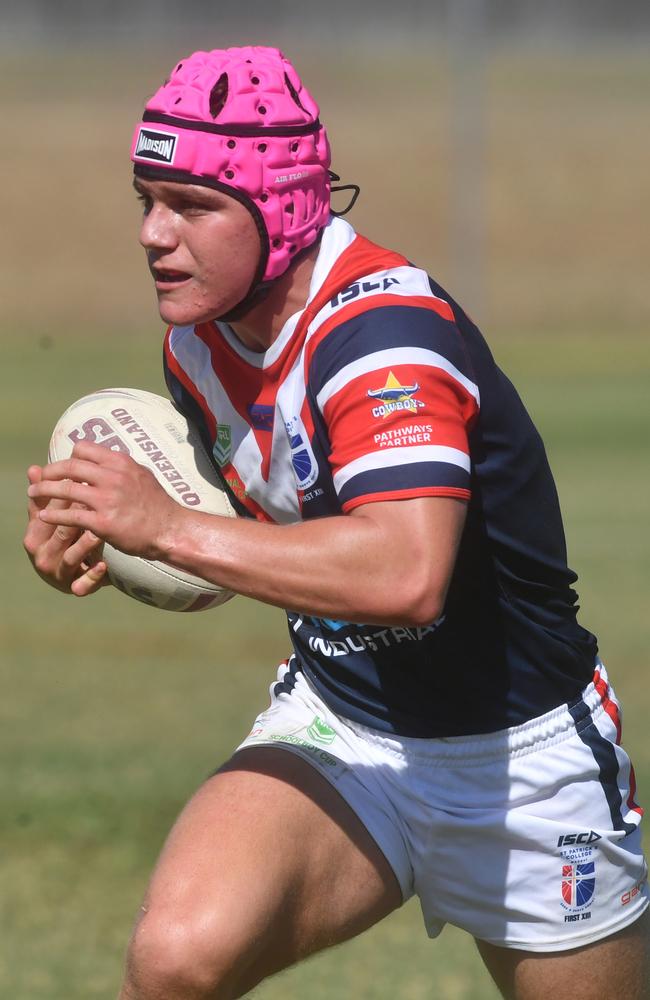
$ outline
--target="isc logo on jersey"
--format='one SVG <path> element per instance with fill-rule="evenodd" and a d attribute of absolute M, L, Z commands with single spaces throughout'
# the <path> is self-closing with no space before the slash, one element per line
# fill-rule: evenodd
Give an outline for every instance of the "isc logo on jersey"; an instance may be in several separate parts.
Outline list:
<path fill-rule="evenodd" d="M 291 460 L 298 488 L 304 490 L 313 485 L 318 477 L 318 465 L 310 444 L 308 436 L 302 423 L 298 417 L 294 417 L 285 423 L 291 451 Z"/>
<path fill-rule="evenodd" d="M 414 396 L 421 386 L 416 382 L 412 385 L 406 386 L 401 384 L 394 375 L 390 370 L 384 387 L 367 390 L 367 395 L 372 399 L 378 399 L 382 402 L 373 408 L 372 413 L 375 418 L 386 418 L 392 413 L 398 411 L 405 411 L 416 413 L 418 409 L 424 407 L 424 403 Z"/>

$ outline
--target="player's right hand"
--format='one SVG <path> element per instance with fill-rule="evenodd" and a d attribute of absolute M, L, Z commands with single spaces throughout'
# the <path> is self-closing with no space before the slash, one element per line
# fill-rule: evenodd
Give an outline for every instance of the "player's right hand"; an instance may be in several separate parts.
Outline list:
<path fill-rule="evenodd" d="M 29 498 L 28 503 L 29 520 L 23 543 L 29 558 L 39 576 L 47 583 L 59 591 L 81 597 L 94 593 L 101 587 L 110 583 L 107 573 L 107 565 L 101 558 L 102 541 L 95 534 L 72 527 L 50 525 L 39 518 L 39 511 L 48 505 L 55 508 L 65 508 L 71 505 L 68 501 L 35 499 Z M 39 483 L 43 477 L 41 467 L 35 465 L 28 469 L 29 484 Z"/>

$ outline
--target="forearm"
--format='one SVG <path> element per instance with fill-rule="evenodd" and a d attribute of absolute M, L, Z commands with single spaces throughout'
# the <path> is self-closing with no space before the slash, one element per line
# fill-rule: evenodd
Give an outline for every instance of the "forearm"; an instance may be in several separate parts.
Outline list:
<path fill-rule="evenodd" d="M 164 542 L 163 560 L 239 593 L 273 605 L 320 616 L 355 621 L 386 623 L 395 616 L 394 586 L 387 587 L 375 555 L 380 549 L 379 533 L 372 521 L 360 518 L 339 517 L 282 526 L 241 519 L 225 519 L 192 512 L 172 538 Z"/>
<path fill-rule="evenodd" d="M 33 516 L 48 525 L 61 525 L 88 531 L 127 554 L 164 561 L 226 588 L 270 604 L 315 616 L 367 623 L 416 625 L 431 623 L 442 611 L 466 515 L 466 502 L 448 497 L 428 497 L 367 503 L 350 513 L 286 526 L 198 513 L 181 507 L 164 492 L 151 473 L 125 455 L 108 451 L 97 444 L 80 442 L 75 447 L 72 458 L 46 466 L 43 476 L 29 486 L 28 494 L 38 509 Z M 63 501 L 63 507 L 41 506 L 48 500 Z"/>
<path fill-rule="evenodd" d="M 418 624 L 431 621 L 439 615 L 448 572 L 441 544 L 440 567 L 422 566 L 421 552 L 411 551 L 406 531 L 386 532 L 386 525 L 374 516 L 380 505 L 368 505 L 363 514 L 328 518 L 282 526 L 241 519 L 227 519 L 186 511 L 161 542 L 158 558 L 242 594 L 273 605 L 323 617 L 379 624 Z"/>

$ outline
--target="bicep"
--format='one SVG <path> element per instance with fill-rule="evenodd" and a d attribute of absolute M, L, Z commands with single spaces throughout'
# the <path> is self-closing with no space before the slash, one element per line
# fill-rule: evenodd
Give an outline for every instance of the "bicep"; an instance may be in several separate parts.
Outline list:
<path fill-rule="evenodd" d="M 364 518 L 373 523 L 376 543 L 380 548 L 382 564 L 392 573 L 396 586 L 405 586 L 411 594 L 415 606 L 422 606 L 421 618 L 430 621 L 437 617 L 444 605 L 466 519 L 467 504 L 464 500 L 445 496 L 426 496 L 409 499 L 372 502 L 355 508 L 349 516 L 353 518 Z"/>

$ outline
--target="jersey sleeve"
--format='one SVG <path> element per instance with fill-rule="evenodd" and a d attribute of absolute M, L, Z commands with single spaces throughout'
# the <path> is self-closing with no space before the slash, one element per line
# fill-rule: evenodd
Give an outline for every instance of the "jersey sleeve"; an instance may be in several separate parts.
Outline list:
<path fill-rule="evenodd" d="M 312 377 L 317 408 L 326 427 L 330 445 L 329 459 L 334 486 L 344 512 L 368 502 L 429 496 L 447 496 L 469 500 L 471 464 L 467 434 L 479 411 L 479 390 L 472 378 L 460 333 L 454 323 L 429 307 L 405 305 L 372 308 L 333 329 L 314 353 Z"/>

